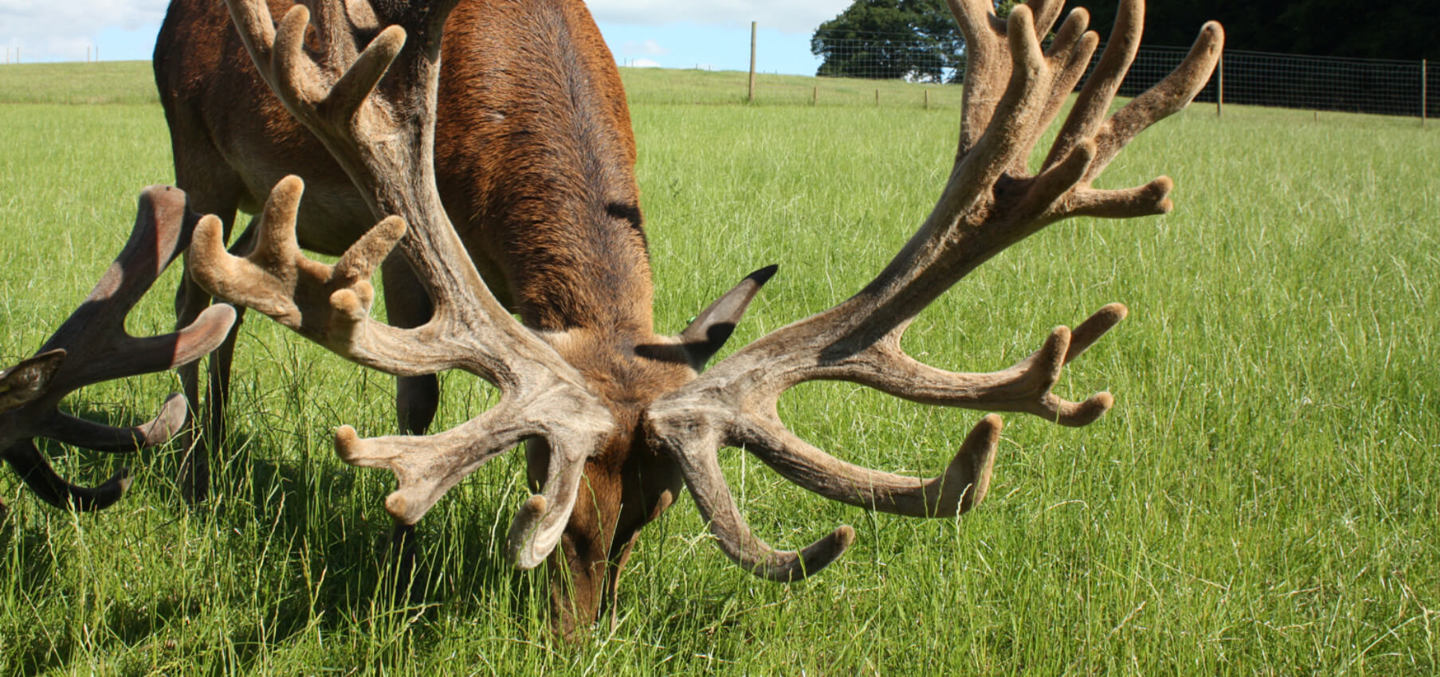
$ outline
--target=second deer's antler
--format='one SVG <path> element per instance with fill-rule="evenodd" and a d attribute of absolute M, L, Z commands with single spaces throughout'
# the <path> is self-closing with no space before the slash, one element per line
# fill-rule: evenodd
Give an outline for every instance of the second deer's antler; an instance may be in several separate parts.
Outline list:
<path fill-rule="evenodd" d="M 917 314 L 969 272 L 999 252 L 1053 222 L 1076 215 L 1124 218 L 1169 212 L 1171 180 L 1163 176 L 1143 186 L 1120 190 L 1097 190 L 1091 184 L 1127 142 L 1146 127 L 1184 107 L 1207 82 L 1220 53 L 1224 34 L 1217 23 L 1206 24 L 1183 63 L 1160 83 L 1109 116 L 1115 94 L 1134 57 L 1143 24 L 1143 0 L 1122 0 L 1111 40 L 1039 170 L 1031 174 L 1026 159 L 1080 79 L 1098 43 L 1083 9 L 1072 10 L 1045 51 L 1039 43 L 1061 13 L 1062 0 L 1030 0 L 999 21 L 987 0 L 950 0 L 949 4 L 966 38 L 968 63 L 960 135 L 955 164 L 933 212 L 889 265 L 859 293 L 832 309 L 780 329 L 752 343 L 650 407 L 648 422 L 657 447 L 680 461 L 687 482 L 726 555 L 759 576 L 787 582 L 815 573 L 841 554 L 854 538 L 846 526 L 799 552 L 776 551 L 751 533 L 720 472 L 715 453 L 721 445 L 745 448 L 791 481 L 828 498 L 881 511 L 918 516 L 952 515 L 981 502 L 988 486 L 1000 424 L 997 416 L 986 417 L 969 435 L 943 476 L 927 480 L 881 472 L 844 462 L 798 438 L 779 419 L 775 406 L 783 391 L 808 380 L 850 380 L 919 403 L 1034 414 L 1067 425 L 1086 425 L 1102 415 L 1113 403 L 1108 392 L 1071 403 L 1050 392 L 1064 367 L 1127 314 L 1122 304 L 1107 305 L 1073 330 L 1057 327 L 1036 353 L 1007 370 L 988 374 L 949 373 L 920 363 L 903 352 L 900 337 Z"/>
<path fill-rule="evenodd" d="M 74 485 L 59 477 L 34 446 L 33 437 L 46 437 L 77 446 L 113 453 L 129 452 L 167 442 L 185 422 L 187 404 L 179 393 L 168 398 L 155 419 L 133 428 L 119 428 L 83 420 L 61 412 L 56 405 L 68 394 L 84 386 L 127 376 L 167 370 L 196 360 L 215 349 L 224 339 L 236 317 L 233 307 L 221 305 L 207 309 L 191 325 L 173 334 L 143 338 L 129 336 L 124 329 L 125 317 L 168 265 L 188 246 L 197 219 L 187 212 L 184 193 L 171 187 L 153 186 L 141 193 L 134 227 L 128 242 L 88 297 L 34 356 L 0 373 L 0 454 L 42 499 L 60 508 L 69 505 L 88 510 L 101 509 L 117 501 L 130 482 L 121 472 L 95 489 Z"/>

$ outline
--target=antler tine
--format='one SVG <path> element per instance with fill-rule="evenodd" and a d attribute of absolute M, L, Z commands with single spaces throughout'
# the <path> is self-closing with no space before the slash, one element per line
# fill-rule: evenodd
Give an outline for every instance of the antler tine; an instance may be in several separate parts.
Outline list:
<path fill-rule="evenodd" d="M 375 293 L 369 280 L 375 270 L 406 232 L 406 223 L 397 217 L 384 219 L 347 250 L 333 266 L 305 258 L 295 239 L 295 221 L 304 187 L 300 177 L 287 176 L 273 187 L 261 216 L 255 249 L 245 257 L 232 256 L 224 248 L 221 223 L 214 215 L 203 218 L 197 228 L 190 254 L 195 281 L 214 295 L 257 310 L 285 326 L 352 361 L 393 374 L 408 375 L 428 374 L 462 365 L 465 357 L 429 339 L 452 327 L 450 318 L 441 312 L 423 327 L 404 330 L 376 321 L 369 314 Z"/>
<path fill-rule="evenodd" d="M 559 361 L 552 351 L 509 316 L 480 278 L 448 220 L 434 185 L 433 148 L 435 93 L 437 78 L 439 29 L 453 2 L 412 9 L 409 30 L 420 33 L 421 44 L 401 57 L 408 29 L 389 25 L 350 63 L 319 62 L 304 50 L 303 37 L 311 15 L 303 5 L 293 6 L 271 38 L 255 27 L 267 14 L 262 2 L 228 0 L 236 25 L 248 32 L 245 41 L 258 67 L 291 113 L 322 140 L 370 204 L 377 221 L 393 214 L 403 218 L 410 234 L 397 243 L 435 302 L 437 319 L 467 327 L 467 333 L 479 332 L 474 341 L 477 359 L 464 366 L 501 385 L 513 375 L 498 347 L 505 346 L 508 354 L 517 343 L 530 360 Z M 346 39 L 350 32 L 338 13 L 329 16 L 333 23 L 315 26 L 327 41 Z M 357 307 L 345 292 L 337 299 L 353 311 L 369 310 L 367 295 L 356 289 Z M 387 71 L 398 69 L 404 72 L 388 80 L 383 92 L 376 89 Z"/>
<path fill-rule="evenodd" d="M 1038 40 L 1042 40 L 1049 32 L 1059 18 L 1064 5 L 1064 0 L 1027 0 L 1026 4 L 1032 11 L 1034 18 L 1034 33 Z"/>
<path fill-rule="evenodd" d="M 1012 63 L 1001 47 L 1009 39 L 1015 36 L 1008 21 L 995 15 L 993 4 L 982 0 L 948 0 L 949 7 L 960 26 L 967 45 L 967 60 L 964 86 L 965 94 L 959 150 L 961 156 L 974 147 L 990 122 L 996 115 L 995 107 L 1003 99 L 1003 92 L 1012 76 Z M 1078 18 L 1074 11 L 1051 46 L 1052 60 L 1060 60 L 1067 73 L 1075 71 L 1068 79 L 1071 88 L 1088 64 L 1088 52 L 1081 58 L 1067 58 L 1083 31 L 1089 15 L 1080 10 Z M 1031 0 L 1021 7 L 1033 19 L 1025 30 L 1036 38 L 1036 45 L 1046 35 L 1059 17 L 1064 4 L 1063 0 Z M 1053 116 L 1070 92 L 1057 83 L 1048 115 Z M 1079 30 L 1070 24 L 1076 20 L 1080 22 Z M 1042 125 L 1048 124 L 1048 116 Z"/>
<path fill-rule="evenodd" d="M 1061 161 L 1084 140 L 1093 137 L 1109 112 L 1109 107 L 1137 54 L 1144 25 L 1144 0 L 1120 0 L 1110 38 L 1093 73 L 1083 86 L 1043 165 L 1047 169 Z"/>
<path fill-rule="evenodd" d="M 858 294 L 829 310 L 777 330 L 733 354 L 683 388 L 660 399 L 649 410 L 646 424 L 686 471 L 685 479 L 695 492 L 728 554 L 745 564 L 772 554 L 738 518 L 713 457 L 718 444 L 743 447 L 796 484 L 838 501 L 909 515 L 953 514 L 983 499 L 999 418 L 986 418 L 972 433 L 943 478 L 924 480 L 871 470 L 836 459 L 793 435 L 775 414 L 778 397 L 794 385 L 813 379 L 857 382 L 898 397 L 929 404 L 1030 413 L 1064 425 L 1085 425 L 1099 418 L 1114 402 L 1105 391 L 1071 403 L 1050 392 L 1063 368 L 1126 315 L 1123 304 L 1107 305 L 1072 331 L 1057 327 L 1039 350 L 1007 370 L 986 374 L 951 373 L 923 364 L 904 353 L 900 339 L 915 316 L 962 277 L 994 255 L 1057 220 L 1078 213 L 1109 216 L 1132 216 L 1165 211 L 1171 182 L 1164 176 L 1142 187 L 1116 191 L 1094 190 L 1089 184 L 1127 141 L 1148 125 L 1182 108 L 1202 87 L 1213 69 L 1224 36 L 1217 23 L 1207 24 L 1189 55 L 1173 74 L 1102 123 L 1138 43 L 1144 13 L 1142 0 L 1123 0 L 1116 33 L 1038 176 L 1027 174 L 1025 159 L 1083 70 L 1097 43 L 1084 10 L 1072 11 L 1046 54 L 1041 52 L 1039 38 L 1059 10 L 1056 2 L 1037 0 L 1014 8 L 1003 28 L 991 20 L 985 0 L 949 0 L 970 46 L 962 126 L 955 165 L 932 214 L 890 264 Z M 960 476 L 974 489 L 971 500 L 956 492 Z"/>
<path fill-rule="evenodd" d="M 509 555 L 517 568 L 528 569 L 539 565 L 555 547 L 573 508 L 581 480 L 585 458 L 607 431 L 587 409 L 587 401 L 572 399 L 561 389 L 523 397 L 508 395 L 487 412 L 446 432 L 426 437 L 396 436 L 362 439 L 347 425 L 336 432 L 336 449 L 341 458 L 352 465 L 391 469 L 400 485 L 386 500 L 386 510 L 401 524 L 415 524 L 447 490 L 495 456 L 508 450 L 526 438 L 540 437 L 551 449 L 548 473 L 540 494 L 530 497 L 514 517 L 507 541 Z M 546 412 L 543 420 L 526 412 Z"/>
<path fill-rule="evenodd" d="M 1099 41 L 1098 34 L 1088 30 L 1089 14 L 1085 9 L 1076 7 L 1068 16 L 1055 37 L 1046 53 L 1048 65 L 1057 72 L 1037 124 L 1032 127 L 1031 135 L 1024 144 L 1027 150 L 1027 155 L 1018 159 L 1015 168 L 1016 174 L 1024 174 L 1027 168 L 1028 153 L 1057 116 L 1087 68 Z"/>
<path fill-rule="evenodd" d="M 36 435 L 57 440 L 75 446 L 108 453 L 126 453 L 159 445 L 173 438 L 185 424 L 187 417 L 187 402 L 183 394 L 175 393 L 164 401 L 155 417 L 146 422 L 126 429 L 85 420 L 56 411 L 46 418 L 36 422 Z"/>
<path fill-rule="evenodd" d="M 982 419 L 969 433 L 943 474 L 934 478 L 921 479 L 874 470 L 840 460 L 807 443 L 791 432 L 777 418 L 750 420 L 746 428 L 735 433 L 740 446 L 756 451 L 756 456 L 791 481 L 829 499 L 883 512 L 918 517 L 947 517 L 966 512 L 983 501 L 988 489 L 1002 424 L 1000 416 L 992 414 Z"/>
<path fill-rule="evenodd" d="M 819 572 L 842 554 L 854 542 L 854 529 L 845 525 L 799 551 L 779 551 L 755 536 L 737 506 L 719 467 L 716 452 L 721 443 L 720 433 L 707 421 L 693 418 L 685 421 L 652 420 L 650 428 L 652 444 L 669 453 L 676 459 L 703 519 L 707 521 L 723 552 L 744 569 L 762 578 L 777 582 L 797 581 Z"/>
<path fill-rule="evenodd" d="M 189 245 L 196 218 L 186 210 L 185 193 L 169 186 L 150 186 L 140 194 L 135 223 L 126 245 L 82 304 L 40 349 L 40 353 L 64 348 L 70 356 L 52 379 L 49 398 L 55 401 L 81 386 L 129 375 L 162 371 L 193 361 L 210 352 L 222 342 L 234 320 L 234 309 L 224 305 L 211 307 L 183 330 L 162 336 L 137 339 L 125 333 L 124 318 L 170 263 Z"/>
<path fill-rule="evenodd" d="M 123 471 L 96 488 L 79 487 L 59 478 L 30 440 L 39 436 L 105 452 L 131 452 L 166 442 L 185 424 L 186 404 L 183 395 L 175 394 L 167 399 L 154 419 L 138 426 L 123 428 L 82 420 L 59 411 L 56 406 L 65 395 L 83 386 L 122 377 L 165 370 L 190 363 L 213 350 L 224 340 L 237 315 L 232 307 L 222 305 L 206 309 L 190 326 L 168 335 L 140 338 L 129 336 L 124 330 L 124 318 L 174 258 L 188 245 L 196 220 L 186 209 L 184 192 L 166 186 L 152 186 L 141 193 L 135 223 L 127 244 L 80 307 L 67 319 L 37 354 L 0 374 L 0 453 L 42 499 L 56 506 L 72 505 L 85 510 L 101 509 L 115 502 L 130 484 Z"/>
<path fill-rule="evenodd" d="M 205 222 L 197 232 L 194 261 L 198 281 L 218 296 L 251 305 L 350 360 L 397 375 L 422 375 L 454 367 L 464 369 L 498 385 L 503 395 L 493 412 L 431 438 L 386 437 L 362 440 L 348 427 L 337 433 L 337 452 L 350 463 L 392 469 L 401 485 L 387 500 L 387 509 L 401 524 L 414 524 L 445 491 L 496 454 L 525 439 L 544 439 L 554 451 L 544 492 L 524 504 L 511 529 L 511 552 L 517 566 L 531 568 L 553 550 L 574 503 L 585 455 L 595 448 L 590 437 L 615 425 L 606 407 L 582 385 L 585 381 L 553 349 L 514 319 L 484 284 L 447 217 L 436 188 L 433 161 L 434 119 L 442 27 L 455 2 L 390 4 L 381 19 L 396 19 L 404 25 L 384 28 L 362 51 L 330 43 L 355 39 L 350 17 L 361 13 L 368 25 L 374 13 L 326 6 L 316 17 L 323 54 L 308 54 L 303 42 L 311 14 L 298 4 L 273 28 L 263 0 L 226 0 L 256 65 L 287 109 L 325 144 L 381 221 L 333 267 L 310 261 L 290 246 L 301 187 L 298 179 L 283 180 L 272 193 L 276 216 L 265 213 L 262 240 L 272 253 L 246 259 L 227 257 L 219 240 L 218 222 Z M 433 319 L 419 328 L 400 331 L 368 317 L 374 292 L 367 278 L 391 250 L 398 247 L 435 303 Z"/>
<path fill-rule="evenodd" d="M 964 156 L 976 144 L 987 126 L 1001 97 L 1000 93 L 1009 77 L 1009 60 L 999 53 L 1005 27 L 993 13 L 993 5 L 985 0 L 946 0 L 961 30 L 966 44 L 966 67 L 963 88 L 964 94 L 958 155 Z"/>
<path fill-rule="evenodd" d="M 1113 116 L 1095 138 L 1098 149 L 1097 156 L 1085 178 L 1089 181 L 1099 174 L 1130 140 L 1154 123 L 1184 108 L 1208 82 L 1219 58 L 1223 42 L 1223 30 L 1219 23 L 1211 21 L 1204 25 L 1187 55 L 1176 69 L 1160 82 L 1134 99 Z"/>
<path fill-rule="evenodd" d="M 72 508 L 82 511 L 97 511 L 108 507 L 119 500 L 132 482 L 127 470 L 121 469 L 105 482 L 93 488 L 80 486 L 70 483 L 59 476 L 38 451 L 31 440 L 25 439 L 15 442 L 1 452 L 0 457 L 10 464 L 24 483 L 40 498 L 52 506 L 62 509 Z"/>
<path fill-rule="evenodd" d="M 871 362 L 858 370 L 842 365 L 835 377 L 865 385 L 895 396 L 924 404 L 1027 413 L 1067 426 L 1084 426 L 1096 420 L 1113 405 L 1113 396 L 1103 391 L 1079 403 L 1068 401 L 1050 391 L 1060 378 L 1063 366 L 1077 357 L 1096 340 L 1125 317 L 1128 311 L 1123 304 L 1114 303 L 1103 307 L 1074 330 L 1061 326 L 1054 329 L 1040 349 L 1008 369 L 987 374 L 957 373 L 941 370 L 922 363 L 904 353 L 899 344 L 899 334 L 895 332 L 855 359 Z"/>

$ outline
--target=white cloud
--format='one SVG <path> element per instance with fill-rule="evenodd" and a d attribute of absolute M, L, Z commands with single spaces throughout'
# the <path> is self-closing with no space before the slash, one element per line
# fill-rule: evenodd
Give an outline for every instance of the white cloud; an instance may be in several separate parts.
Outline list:
<path fill-rule="evenodd" d="M 24 61 L 80 60 L 86 57 L 87 49 L 95 45 L 111 58 L 148 58 L 150 40 L 163 19 L 168 0 L 0 0 L 0 43 L 10 55 L 18 48 Z M 795 0 L 787 3 L 770 0 L 713 0 L 697 3 L 668 0 L 590 0 L 587 6 L 599 22 L 637 26 L 658 26 L 684 24 L 741 28 L 756 20 L 762 29 L 778 30 L 792 34 L 808 34 L 820 23 L 835 16 L 850 4 L 851 0 Z M 670 50 L 653 41 L 639 43 L 633 56 L 670 54 Z"/>
<path fill-rule="evenodd" d="M 716 0 L 694 3 L 671 0 L 590 0 L 587 4 L 597 21 L 626 24 L 657 25 L 682 22 L 742 26 L 756 20 L 761 27 L 777 29 L 788 32 L 811 32 L 822 22 L 833 18 L 851 4 L 851 0 L 798 0 L 791 2 L 776 2 L 772 0 Z"/>
<path fill-rule="evenodd" d="M 629 61 L 630 67 L 643 68 L 658 68 L 663 66 L 658 62 L 652 59 L 640 58 Z"/>
<path fill-rule="evenodd" d="M 10 49 L 18 48 L 23 61 L 54 60 L 77 60 L 85 58 L 87 47 L 95 44 L 97 35 L 104 29 L 132 30 L 157 27 L 163 19 L 167 4 L 167 0 L 138 0 L 131 2 L 108 0 L 76 0 L 65 2 L 22 0 L 0 0 L 0 42 Z"/>
<path fill-rule="evenodd" d="M 652 39 L 647 39 L 643 41 L 628 41 L 622 47 L 622 53 L 629 55 L 641 54 L 662 56 L 667 54 L 671 51 Z"/>

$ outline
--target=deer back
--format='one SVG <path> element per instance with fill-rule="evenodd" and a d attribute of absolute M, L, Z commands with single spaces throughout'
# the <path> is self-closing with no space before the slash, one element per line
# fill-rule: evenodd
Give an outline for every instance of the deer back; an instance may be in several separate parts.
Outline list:
<path fill-rule="evenodd" d="M 636 153 L 625 96 L 613 59 L 583 4 L 573 0 L 461 2 L 446 26 L 436 116 L 435 166 L 438 186 L 448 214 L 473 260 L 496 296 L 533 328 L 549 331 L 598 326 L 648 334 L 651 329 L 651 277 L 634 168 Z M 338 256 L 375 222 L 364 200 L 318 140 L 288 113 L 257 72 L 222 3 L 199 0 L 172 1 L 158 40 L 154 60 L 158 88 L 171 130 L 179 185 L 190 193 L 199 210 L 224 215 L 236 211 L 258 212 L 271 188 L 288 173 L 302 176 L 308 188 L 297 222 L 298 243 L 306 249 Z M 293 3 L 270 0 L 271 15 L 282 16 Z M 377 2 L 381 23 L 387 9 Z M 306 40 L 322 49 L 313 33 Z"/>

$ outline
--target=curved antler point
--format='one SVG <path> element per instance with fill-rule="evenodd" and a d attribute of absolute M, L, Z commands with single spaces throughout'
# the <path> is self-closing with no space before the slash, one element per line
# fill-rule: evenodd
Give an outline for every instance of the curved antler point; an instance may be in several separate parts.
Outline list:
<path fill-rule="evenodd" d="M 211 306 L 201 313 L 201 315 L 191 326 L 204 322 L 210 322 L 223 323 L 227 331 L 234 323 L 238 316 L 238 311 L 232 304 L 226 303 L 219 303 Z M 213 319 L 206 319 L 207 314 Z"/>
<path fill-rule="evenodd" d="M 388 240 L 399 240 L 406 233 L 408 228 L 406 220 L 402 217 L 397 215 L 392 215 L 387 217 L 377 224 L 376 228 L 381 228 L 381 231 Z"/>
<path fill-rule="evenodd" d="M 272 196 L 277 194 L 287 196 L 291 193 L 304 191 L 304 181 L 300 176 L 293 174 L 288 174 L 279 180 L 272 189 Z M 296 5 L 296 9 L 303 9 L 303 5 Z"/>
<path fill-rule="evenodd" d="M 282 25 L 287 22 L 298 20 L 301 25 L 308 24 L 309 20 L 309 10 L 305 5 L 297 3 L 290 8 L 280 22 Z M 299 19 L 291 17 L 304 17 Z"/>
<path fill-rule="evenodd" d="M 188 417 L 188 399 L 181 393 L 172 393 L 162 404 L 159 414 L 144 431 L 144 446 L 154 446 L 170 440 L 184 425 Z"/>
<path fill-rule="evenodd" d="M 378 49 L 388 53 L 397 53 L 402 49 L 407 37 L 406 29 L 398 25 L 390 25 L 379 33 L 366 49 Z"/>
<path fill-rule="evenodd" d="M 1109 391 L 1101 391 L 1075 406 L 1067 418 L 1069 420 L 1059 421 L 1063 425 L 1077 427 L 1087 425 L 1097 420 L 1110 410 L 1114 404 L 1114 397 Z"/>
<path fill-rule="evenodd" d="M 333 309 L 353 320 L 363 317 L 365 311 L 356 290 L 347 288 L 335 291 L 330 297 L 330 302 Z"/>
<path fill-rule="evenodd" d="M 1002 417 L 999 414 L 991 413 L 982 418 L 979 424 L 977 424 L 977 429 L 982 426 L 990 428 L 993 428 L 996 433 L 1003 429 L 1004 426 Z"/>
<path fill-rule="evenodd" d="M 126 467 L 121 467 L 114 476 L 111 481 L 115 481 L 118 488 L 121 493 L 127 492 L 133 483 L 133 478 L 130 474 L 130 469 Z"/>
<path fill-rule="evenodd" d="M 158 212 L 162 210 L 180 210 L 180 215 L 184 214 L 183 210 L 186 205 L 187 198 L 184 192 L 173 186 L 160 184 L 145 187 L 140 194 L 139 201 L 142 211 L 148 204 L 151 211 Z"/>
<path fill-rule="evenodd" d="M 385 500 L 385 509 L 392 517 L 397 522 L 408 525 L 413 524 L 415 520 L 410 514 L 410 508 L 409 503 L 403 494 L 403 490 L 398 490 L 389 494 Z"/>
<path fill-rule="evenodd" d="M 334 431 L 334 444 L 337 455 L 345 462 L 352 463 L 359 455 L 361 442 L 355 429 L 348 425 L 342 425 Z"/>
<path fill-rule="evenodd" d="M 539 523 L 548 511 L 548 502 L 543 495 L 534 494 L 522 504 L 512 522 L 507 539 L 507 549 L 511 560 L 515 568 L 521 570 L 533 569 L 541 563 L 553 548 L 553 543 L 542 552 L 537 551 L 535 544 L 535 536 L 540 527 Z"/>
<path fill-rule="evenodd" d="M 1046 342 L 1060 343 L 1063 350 L 1064 345 L 1069 343 L 1072 333 L 1071 329 L 1065 325 L 1058 325 L 1052 329 L 1052 330 Z"/>
<path fill-rule="evenodd" d="M 855 530 L 850 525 L 841 525 L 828 535 L 802 550 L 794 566 L 784 567 L 772 572 L 770 578 L 782 582 L 795 582 L 816 574 L 841 556 L 854 542 L 856 538 Z"/>
<path fill-rule="evenodd" d="M 206 214 L 199 220 L 192 234 L 191 249 L 209 259 L 216 260 L 213 258 L 224 253 L 223 238 L 223 225 L 218 216 L 211 214 Z"/>

